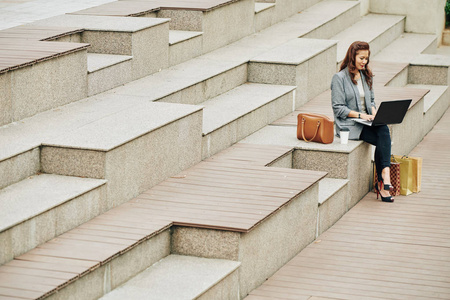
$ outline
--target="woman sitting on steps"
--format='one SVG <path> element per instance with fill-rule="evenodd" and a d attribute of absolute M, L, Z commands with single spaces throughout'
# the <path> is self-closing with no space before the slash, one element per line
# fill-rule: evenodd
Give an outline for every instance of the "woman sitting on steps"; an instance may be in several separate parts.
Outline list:
<path fill-rule="evenodd" d="M 376 113 L 376 106 L 374 101 L 373 84 L 373 75 L 369 67 L 369 61 L 370 53 L 369 44 L 365 42 L 357 41 L 351 44 L 343 61 L 340 67 L 340 71 L 333 76 L 331 86 L 331 99 L 335 120 L 336 135 L 340 136 L 340 130 L 344 127 L 349 128 L 349 139 L 362 140 L 375 146 L 375 162 L 377 174 L 379 181 L 376 187 L 381 196 L 382 201 L 387 202 L 393 202 L 394 200 L 390 193 L 392 189 L 390 182 L 390 169 L 391 141 L 389 129 L 387 125 L 377 126 L 366 126 L 353 121 L 351 118 L 357 118 L 372 121 Z"/>

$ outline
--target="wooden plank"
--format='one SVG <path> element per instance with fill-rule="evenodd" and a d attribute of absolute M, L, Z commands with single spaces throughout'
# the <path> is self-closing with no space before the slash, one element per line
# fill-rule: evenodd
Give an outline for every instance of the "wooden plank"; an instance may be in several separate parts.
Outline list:
<path fill-rule="evenodd" d="M 4 296 L 15 297 L 21 299 L 36 299 L 43 295 L 42 294 L 41 292 L 23 290 L 11 288 L 6 288 L 0 287 L 0 296 Z"/>
<path fill-rule="evenodd" d="M 0 269 L 0 273 L 13 274 L 27 275 L 36 276 L 40 278 L 50 278 L 61 279 L 66 281 L 70 281 L 78 277 L 78 275 L 72 273 L 68 273 L 55 271 L 42 270 L 34 269 L 29 269 L 14 267 L 6 266 L 2 266 Z"/>

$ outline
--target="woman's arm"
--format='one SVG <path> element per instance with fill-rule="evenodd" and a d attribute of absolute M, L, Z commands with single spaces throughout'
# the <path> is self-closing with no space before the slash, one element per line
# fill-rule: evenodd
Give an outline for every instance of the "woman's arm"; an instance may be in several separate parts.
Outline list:
<path fill-rule="evenodd" d="M 354 111 L 349 108 L 346 101 L 345 92 L 343 86 L 343 79 L 337 74 L 335 74 L 332 79 L 331 86 L 331 94 L 332 106 L 335 116 L 345 120 L 349 117 L 352 118 L 359 118 L 371 121 L 373 118 L 373 116 L 358 112 L 359 111 Z"/>

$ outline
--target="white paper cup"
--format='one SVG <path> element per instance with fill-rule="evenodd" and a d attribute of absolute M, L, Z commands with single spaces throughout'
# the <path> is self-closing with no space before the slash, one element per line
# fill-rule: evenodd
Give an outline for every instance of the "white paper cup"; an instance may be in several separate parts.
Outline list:
<path fill-rule="evenodd" d="M 343 144 L 348 144 L 349 135 L 349 131 L 340 131 L 340 143 Z"/>

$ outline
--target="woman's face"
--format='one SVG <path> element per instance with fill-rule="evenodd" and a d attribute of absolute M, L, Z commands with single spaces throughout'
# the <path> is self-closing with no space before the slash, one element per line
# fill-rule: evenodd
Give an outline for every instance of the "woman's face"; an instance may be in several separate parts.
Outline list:
<path fill-rule="evenodd" d="M 357 71 L 365 69 L 365 65 L 367 64 L 369 57 L 369 51 L 367 50 L 358 50 L 356 54 L 355 61 L 356 68 L 359 70 Z"/>

